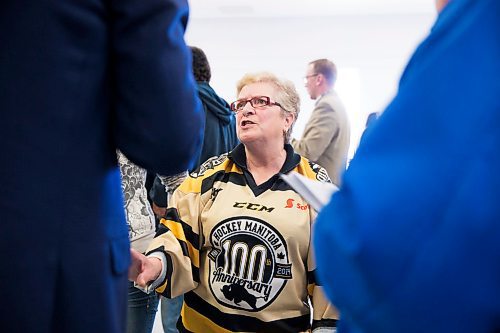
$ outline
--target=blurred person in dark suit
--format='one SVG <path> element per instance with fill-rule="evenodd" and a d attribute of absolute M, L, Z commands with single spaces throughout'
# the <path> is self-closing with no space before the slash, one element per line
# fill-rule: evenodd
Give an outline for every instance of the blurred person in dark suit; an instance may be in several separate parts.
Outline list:
<path fill-rule="evenodd" d="M 187 2 L 180 0 L 130 0 L 46 1 L 3 0 L 0 6 L 0 120 L 2 126 L 0 147 L 3 157 L 0 169 L 0 207 L 2 226 L 0 237 L 0 279 L 3 285 L 0 289 L 0 327 L 3 332 L 92 332 L 121 333 L 125 331 L 127 273 L 130 261 L 129 243 L 115 149 L 121 150 L 132 162 L 157 173 L 172 174 L 190 168 L 196 159 L 202 138 L 203 116 L 192 76 L 190 53 L 183 38 L 188 16 Z M 168 123 L 177 124 L 166 130 Z"/>

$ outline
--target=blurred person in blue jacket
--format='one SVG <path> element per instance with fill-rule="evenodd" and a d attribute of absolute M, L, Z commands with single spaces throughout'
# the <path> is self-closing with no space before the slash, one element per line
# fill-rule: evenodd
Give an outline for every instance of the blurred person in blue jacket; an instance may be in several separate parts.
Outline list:
<path fill-rule="evenodd" d="M 204 133 L 204 140 L 198 162 L 192 170 L 193 171 L 204 162 L 210 158 L 231 151 L 239 143 L 236 133 L 236 119 L 227 101 L 219 96 L 210 85 L 211 77 L 211 68 L 206 55 L 202 49 L 194 46 L 190 46 L 193 60 L 193 73 L 197 86 L 197 90 L 205 112 L 206 118 Z"/>
<path fill-rule="evenodd" d="M 500 332 L 500 55 L 500 2 L 496 0 L 453 0 L 442 9 L 429 35 L 416 50 L 402 76 L 398 94 L 363 140 L 343 179 L 343 185 L 318 216 L 314 243 L 317 257 L 319 280 L 341 313 L 339 332 L 360 333 L 468 332 L 481 333 Z M 438 10 L 445 4 L 438 1 Z"/>
<path fill-rule="evenodd" d="M 3 0 L 0 7 L 0 122 L 2 126 L 0 148 L 3 157 L 0 169 L 0 206 L 2 229 L 0 236 L 0 280 L 3 285 L 0 289 L 0 328 L 1 332 L 76 333 L 91 332 L 124 333 L 127 296 L 127 274 L 130 261 L 129 239 L 125 219 L 116 149 L 120 150 L 132 162 L 155 173 L 173 174 L 192 167 L 202 141 L 203 115 L 191 71 L 191 57 L 183 38 L 188 18 L 188 6 L 185 0 L 113 1 L 95 0 L 83 1 L 69 0 L 47 1 Z M 166 130 L 165 124 L 177 124 Z"/>

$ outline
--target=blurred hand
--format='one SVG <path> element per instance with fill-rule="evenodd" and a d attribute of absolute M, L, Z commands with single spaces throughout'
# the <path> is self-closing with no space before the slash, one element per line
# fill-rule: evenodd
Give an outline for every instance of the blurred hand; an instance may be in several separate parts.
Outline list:
<path fill-rule="evenodd" d="M 134 281 L 137 285 L 143 288 L 147 287 L 149 283 L 157 279 L 161 272 L 162 268 L 162 264 L 160 259 L 152 257 L 147 257 L 138 251 L 131 249 L 131 264 L 129 268 L 128 277 L 130 281 Z"/>
<path fill-rule="evenodd" d="M 153 202 L 152 207 L 152 209 L 154 213 L 157 218 L 163 218 L 165 215 L 167 207 L 161 207 L 157 205 Z"/>

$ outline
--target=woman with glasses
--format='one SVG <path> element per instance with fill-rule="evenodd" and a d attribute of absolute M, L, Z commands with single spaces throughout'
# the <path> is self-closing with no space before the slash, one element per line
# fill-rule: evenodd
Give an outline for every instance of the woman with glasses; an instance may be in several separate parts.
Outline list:
<path fill-rule="evenodd" d="M 178 325 L 180 332 L 300 332 L 312 329 L 316 332 L 334 332 L 337 318 L 336 310 L 325 300 L 320 287 L 316 286 L 314 276 L 315 267 L 311 250 L 311 226 L 316 214 L 301 197 L 280 178 L 279 174 L 294 171 L 314 180 L 329 181 L 326 170 L 295 153 L 289 143 L 291 131 L 299 111 L 299 97 L 292 83 L 280 80 L 269 72 L 243 76 L 237 85 L 238 100 L 231 104 L 231 109 L 236 113 L 238 138 L 242 143 L 229 153 L 209 159 L 185 180 L 175 193 L 157 234 L 147 250 L 147 257 L 137 252 L 132 252 L 133 260 L 129 277 L 148 291 L 154 290 L 170 298 L 185 293 L 184 303 Z"/>

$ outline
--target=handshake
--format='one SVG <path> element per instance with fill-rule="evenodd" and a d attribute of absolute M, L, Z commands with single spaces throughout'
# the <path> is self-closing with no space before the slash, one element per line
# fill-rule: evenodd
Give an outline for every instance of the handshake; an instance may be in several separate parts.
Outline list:
<path fill-rule="evenodd" d="M 136 287 L 148 293 L 149 293 L 155 289 L 163 279 L 159 279 L 163 275 L 165 275 L 165 271 L 161 256 L 146 256 L 138 251 L 131 249 L 131 262 L 128 273 L 128 279 L 134 282 Z"/>

